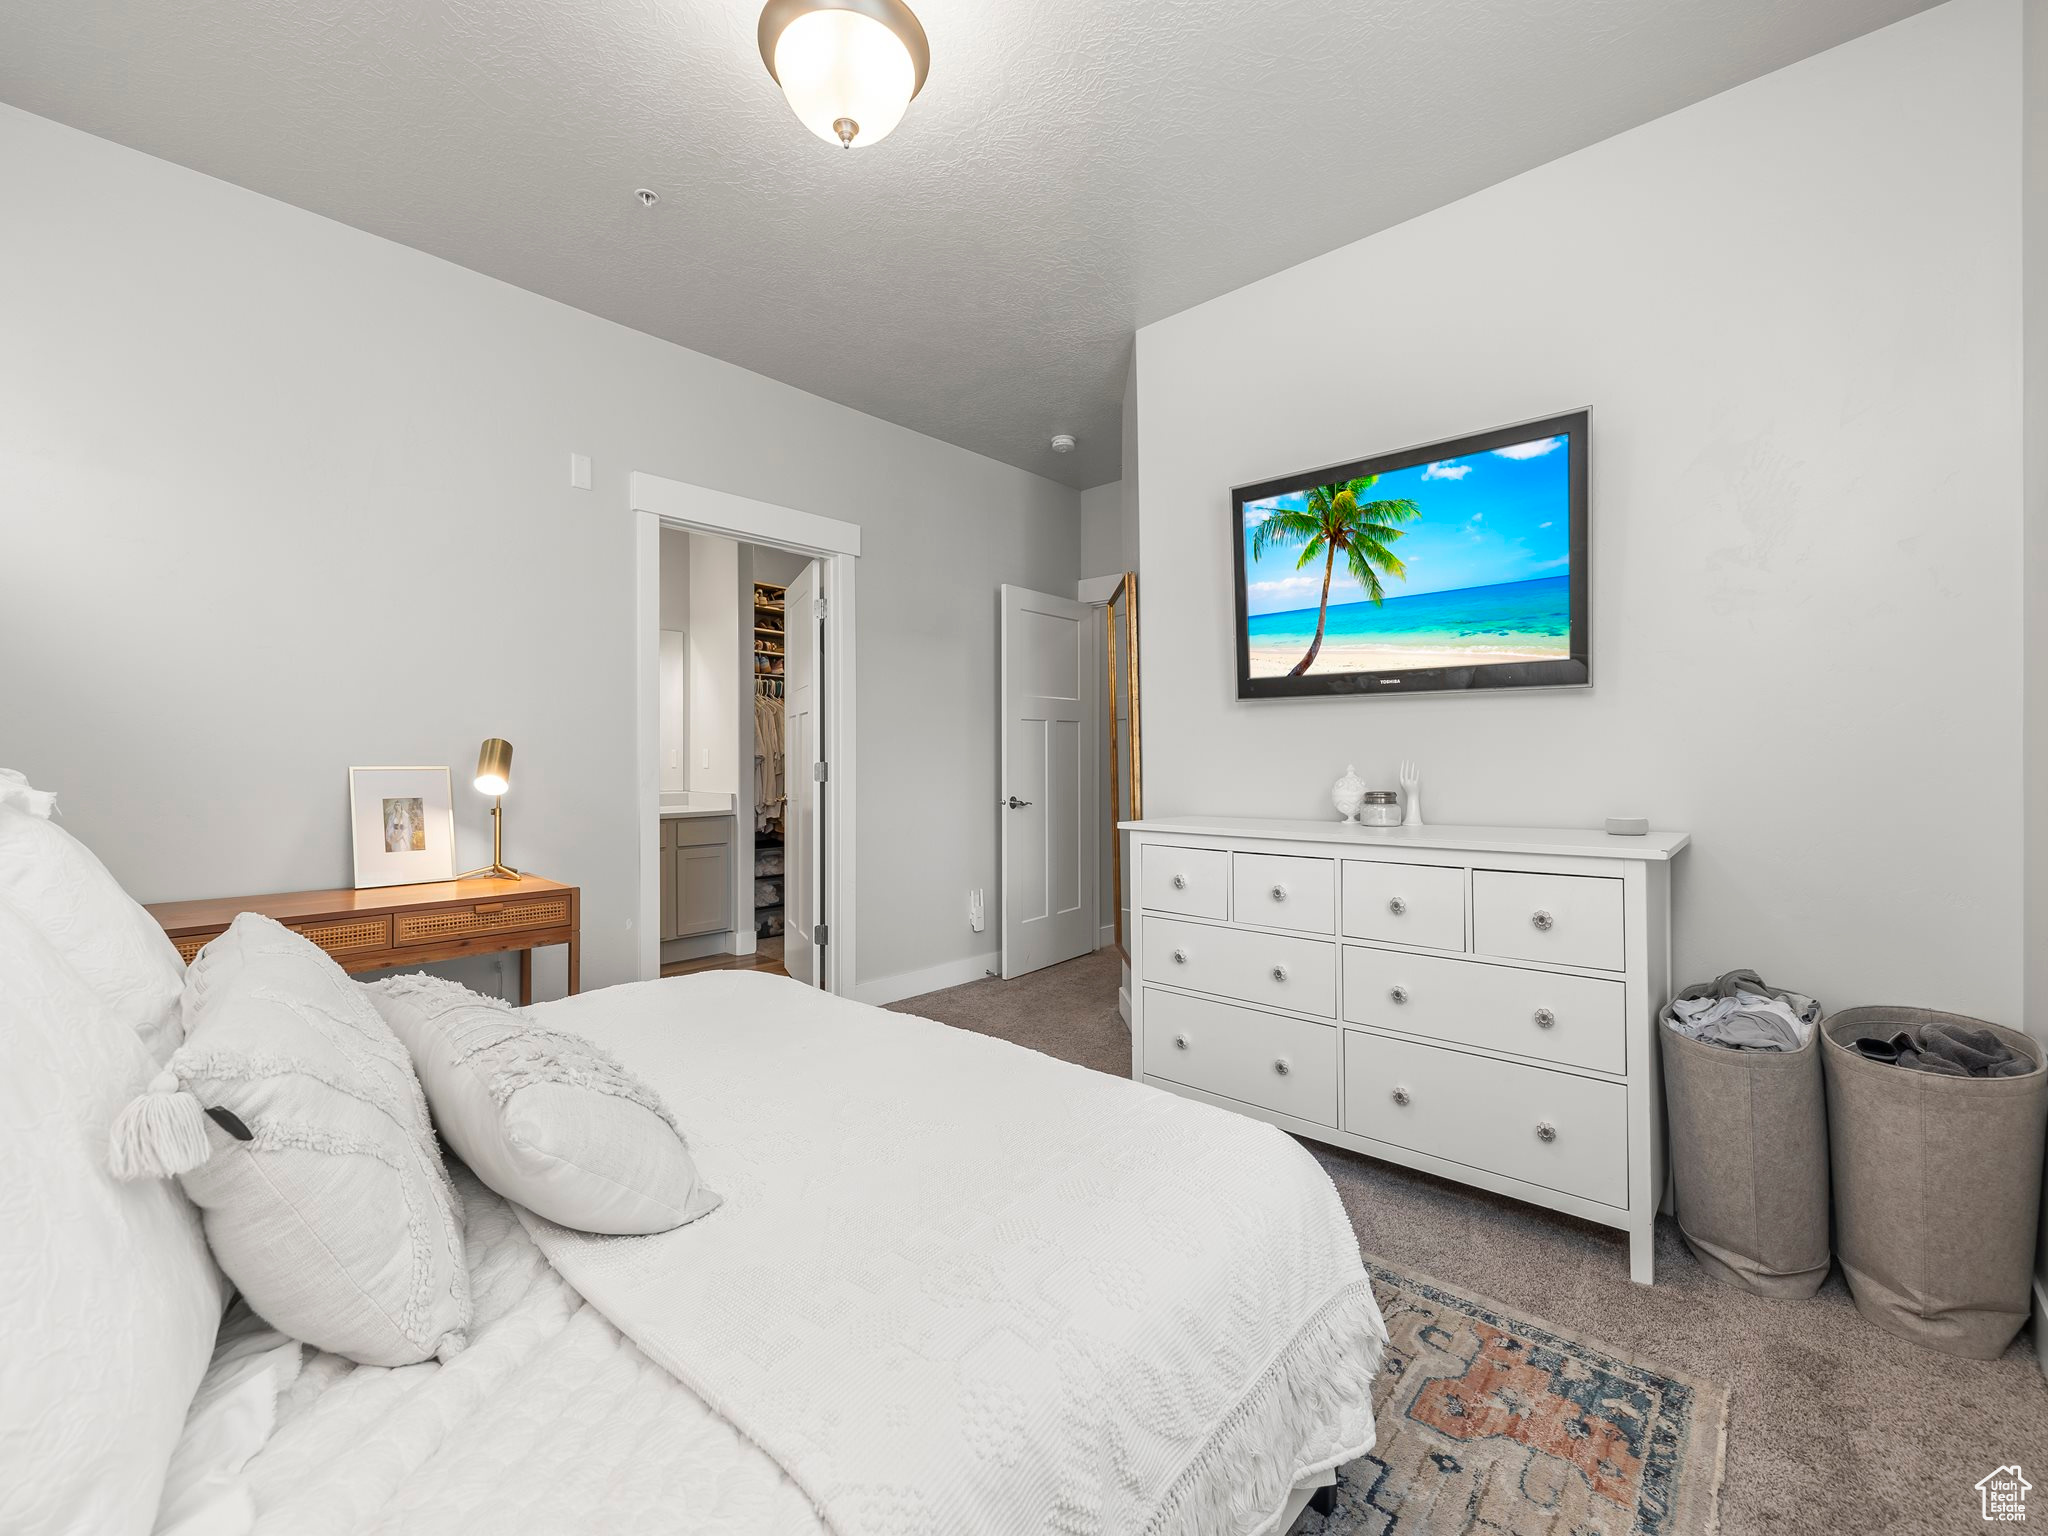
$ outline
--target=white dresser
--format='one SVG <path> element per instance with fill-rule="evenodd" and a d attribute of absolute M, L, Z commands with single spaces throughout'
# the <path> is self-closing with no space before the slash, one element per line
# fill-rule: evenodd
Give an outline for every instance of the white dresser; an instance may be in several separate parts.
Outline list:
<path fill-rule="evenodd" d="M 1689 841 L 1681 832 L 1616 838 L 1597 831 L 1456 827 L 1369 829 L 1336 823 L 1217 818 L 1131 821 L 1133 1078 L 1267 1120 L 1292 1132 L 1629 1231 L 1632 1278 L 1653 1280 L 1652 1226 L 1665 1175 L 1656 1014 L 1669 996 L 1669 863 Z"/>

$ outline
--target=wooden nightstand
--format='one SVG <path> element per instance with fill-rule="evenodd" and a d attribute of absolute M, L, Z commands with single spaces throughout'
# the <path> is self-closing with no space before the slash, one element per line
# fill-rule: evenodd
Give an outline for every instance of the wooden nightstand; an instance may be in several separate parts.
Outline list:
<path fill-rule="evenodd" d="M 363 890 L 341 889 L 157 903 L 146 908 L 168 934 L 187 963 L 242 912 L 260 912 L 307 936 L 350 973 L 410 966 L 468 955 L 519 951 L 520 1004 L 532 1002 L 532 949 L 553 944 L 567 945 L 567 991 L 573 996 L 580 987 L 580 888 L 528 875 L 515 880 L 487 877 Z"/>

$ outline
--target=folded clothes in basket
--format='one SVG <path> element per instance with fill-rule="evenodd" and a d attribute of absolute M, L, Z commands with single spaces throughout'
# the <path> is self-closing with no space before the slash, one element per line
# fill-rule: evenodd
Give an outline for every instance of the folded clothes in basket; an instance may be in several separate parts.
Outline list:
<path fill-rule="evenodd" d="M 1862 1036 L 1853 1041 L 1853 1049 L 1868 1059 L 1937 1075 L 1979 1078 L 2021 1077 L 2034 1069 L 2032 1062 L 2012 1049 L 1988 1029 L 1932 1021 L 1915 1029 L 1902 1029 L 1886 1037 Z"/>

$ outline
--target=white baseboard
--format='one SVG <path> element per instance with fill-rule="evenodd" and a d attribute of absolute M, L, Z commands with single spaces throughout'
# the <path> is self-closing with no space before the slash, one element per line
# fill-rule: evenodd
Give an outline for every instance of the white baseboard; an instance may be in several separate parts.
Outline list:
<path fill-rule="evenodd" d="M 926 969 L 889 976 L 858 983 L 847 995 L 856 1001 L 881 1006 L 982 979 L 987 973 L 999 971 L 1000 951 L 992 951 Z"/>
<path fill-rule="evenodd" d="M 1097 949 L 1112 947 L 1116 941 L 1116 930 L 1114 924 L 1099 926 Z"/>

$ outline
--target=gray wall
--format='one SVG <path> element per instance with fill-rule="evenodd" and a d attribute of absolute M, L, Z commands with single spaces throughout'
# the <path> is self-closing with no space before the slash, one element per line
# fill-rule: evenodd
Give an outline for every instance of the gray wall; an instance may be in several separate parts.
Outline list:
<path fill-rule="evenodd" d="M 2022 67 L 2024 134 L 2022 150 L 2024 359 L 2026 664 L 2025 681 L 2026 1015 L 2036 1037 L 2048 1040 L 2048 8 L 2037 0 L 2024 9 Z M 2043 1233 L 2034 1334 L 2038 1358 L 2048 1371 L 2048 1258 L 2048 1182 L 2043 1185 Z"/>
<path fill-rule="evenodd" d="M 1427 811 L 1438 821 L 1593 826 L 1606 814 L 1641 813 L 1697 838 L 1677 868 L 1676 966 L 1688 980 L 1746 964 L 1840 1006 L 1875 1000 L 1932 1004 L 2011 1022 L 2022 1014 L 2019 85 L 2016 0 L 1957 0 L 1139 332 L 1143 704 L 1148 811 L 1328 816 L 1327 788 L 1348 762 L 1383 784 L 1403 756 L 1419 760 Z M 1589 690 L 1353 700 L 1235 701 L 1229 487 L 1582 406 L 1593 407 L 1593 688 Z"/>
<path fill-rule="evenodd" d="M 1136 544 L 1134 518 L 1127 518 L 1123 482 L 1114 481 L 1080 493 L 1080 570 L 1083 577 L 1118 574 L 1135 569 Z"/>
<path fill-rule="evenodd" d="M 500 733 L 519 749 L 507 811 L 509 860 L 585 887 L 585 983 L 631 977 L 636 869 L 633 552 L 626 477 L 638 469 L 860 523 L 860 978 L 868 981 L 981 953 L 964 917 L 967 888 L 997 892 L 995 680 L 999 582 L 1065 592 L 1079 574 L 1074 491 L 242 190 L 20 112 L 0 114 L 0 760 L 61 793 L 66 820 L 141 900 L 347 884 L 346 770 L 351 764 L 448 763 L 457 768 L 458 858 L 487 856 L 487 803 L 465 786 L 479 739 Z M 593 456 L 595 490 L 569 488 L 570 451 Z M 542 995 L 561 988 L 559 961 L 538 968 Z"/>

